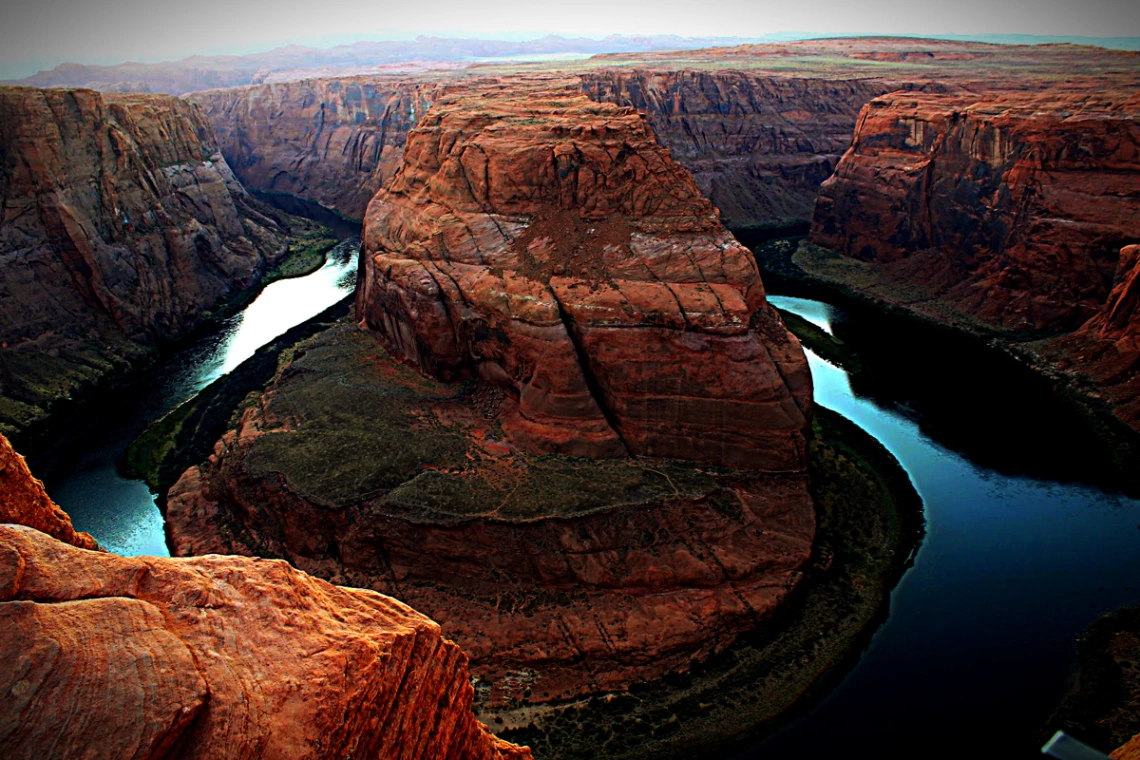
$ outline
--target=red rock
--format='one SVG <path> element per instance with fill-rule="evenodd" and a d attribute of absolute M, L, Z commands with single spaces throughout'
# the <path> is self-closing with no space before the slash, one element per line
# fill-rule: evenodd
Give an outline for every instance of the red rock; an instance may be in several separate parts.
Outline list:
<path fill-rule="evenodd" d="M 649 60 L 650 69 L 609 69 L 581 74 L 583 90 L 596 100 L 632 106 L 646 114 L 658 139 L 693 176 L 701 190 L 719 210 L 726 225 L 733 229 L 785 227 L 810 222 L 819 185 L 831 175 L 840 158 L 849 146 L 860 109 L 873 97 L 903 87 L 903 83 L 870 77 L 855 78 L 844 74 L 804 77 L 775 75 L 745 70 L 679 70 L 668 68 L 668 60 Z M 713 61 L 728 66 L 733 61 L 709 51 Z M 754 61 L 762 61 L 758 49 Z"/>
<path fill-rule="evenodd" d="M 444 85 L 430 81 L 420 83 L 394 77 L 360 77 L 340 79 L 307 79 L 303 81 L 201 92 L 190 96 L 212 122 L 218 136 L 220 150 L 245 186 L 259 190 L 289 193 L 321 202 L 352 218 L 361 218 L 371 198 L 400 165 L 407 133 L 438 96 Z"/>
<path fill-rule="evenodd" d="M 1128 742 L 1111 753 L 1111 757 L 1115 760 L 1140 760 L 1140 733 Z"/>
<path fill-rule="evenodd" d="M 503 387 L 516 403 L 503 423 L 514 441 L 530 450 L 592 456 L 640 455 L 679 458 L 771 471 L 803 470 L 804 430 L 811 401 L 810 377 L 802 350 L 768 306 L 752 255 L 729 235 L 690 177 L 656 141 L 644 119 L 632 109 L 593 103 L 556 81 L 441 99 L 409 136 L 402 171 L 372 200 L 366 219 L 356 315 L 394 351 L 425 373 L 444 380 L 476 375 Z"/>
<path fill-rule="evenodd" d="M 814 511 L 804 474 L 711 473 L 702 468 L 655 460 L 592 460 L 523 454 L 495 434 L 495 403 L 485 403 L 464 384 L 431 382 L 385 355 L 373 336 L 347 324 L 303 344 L 260 400 L 219 443 L 210 461 L 187 471 L 167 496 L 167 524 L 173 553 L 183 556 L 221 552 L 252 553 L 286 558 L 298 568 L 333 581 L 395 595 L 430 615 L 470 654 L 481 705 L 501 705 L 510 699 L 541 703 L 590 692 L 621 690 L 636 682 L 680 670 L 727 646 L 777 609 L 801 578 L 814 536 Z"/>
<path fill-rule="evenodd" d="M 195 105 L 169 96 L 103 95 L 87 90 L 46 90 L 0 87 L 0 186 L 4 198 L 0 214 L 0 344 L 1 429 L 9 435 L 22 431 L 57 401 L 136 360 L 146 346 L 181 337 L 197 326 L 222 297 L 257 285 L 268 264 L 287 252 L 288 234 L 254 202 L 230 172 L 208 123 Z"/>
<path fill-rule="evenodd" d="M 456 645 L 442 638 L 437 624 L 398 601 L 370 591 L 336 587 L 294 569 L 284 562 L 217 556 L 194 559 L 129 558 L 72 547 L 24 524 L 1 524 L 0 529 L 0 715 L 0 741 L 6 758 L 33 760 L 84 757 L 207 758 L 371 758 L 489 760 L 530 757 L 530 752 L 495 738 L 474 717 L 466 657 Z M 73 534 L 67 515 L 50 503 L 21 460 L 0 436 L 0 520 L 45 527 L 81 545 L 95 545 L 86 534 Z"/>
<path fill-rule="evenodd" d="M 846 255 L 883 264 L 887 281 L 919 284 L 961 312 L 986 325 L 1012 331 L 1071 330 L 1090 318 L 1105 303 L 1122 245 L 1135 240 L 1134 220 L 1140 217 L 1140 100 L 1130 88 L 1120 86 L 1093 91 L 998 92 L 972 98 L 896 93 L 873 100 L 861 113 L 854 143 L 820 193 L 810 240 Z"/>
<path fill-rule="evenodd" d="M 69 515 L 48 497 L 42 482 L 32 476 L 23 457 L 14 451 L 7 439 L 0 433 L 0 523 L 18 523 L 27 525 L 69 544 L 85 549 L 98 550 L 98 544 L 88 533 L 74 531 Z"/>

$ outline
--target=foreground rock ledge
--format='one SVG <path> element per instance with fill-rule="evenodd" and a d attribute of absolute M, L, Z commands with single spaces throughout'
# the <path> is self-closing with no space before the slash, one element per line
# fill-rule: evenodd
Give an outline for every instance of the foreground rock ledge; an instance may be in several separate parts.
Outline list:
<path fill-rule="evenodd" d="M 74 548 L 26 526 L 0 525 L 0 690 L 0 741 L 6 757 L 43 759 L 85 756 L 116 758 L 400 758 L 492 760 L 530 757 L 530 752 L 492 737 L 471 713 L 472 691 L 462 650 L 441 637 L 439 626 L 400 602 L 369 591 L 339 588 L 305 575 L 284 562 L 217 556 L 192 559 L 128 558 Z"/>

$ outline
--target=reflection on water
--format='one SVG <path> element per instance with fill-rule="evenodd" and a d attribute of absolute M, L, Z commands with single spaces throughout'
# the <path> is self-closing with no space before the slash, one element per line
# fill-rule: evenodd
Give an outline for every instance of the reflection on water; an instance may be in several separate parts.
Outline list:
<path fill-rule="evenodd" d="M 120 477 L 116 466 L 131 441 L 150 424 L 253 355 L 258 349 L 293 327 L 321 313 L 353 290 L 359 243 L 349 239 L 332 249 L 323 268 L 307 276 L 278 281 L 268 285 L 246 309 L 224 322 L 220 329 L 170 357 L 143 379 L 94 410 L 75 429 L 43 476 L 50 496 L 70 514 L 77 529 L 89 532 L 108 550 L 125 555 L 168 555 L 162 517 L 145 483 Z"/>
<path fill-rule="evenodd" d="M 856 756 L 891 758 L 928 754 L 934 746 L 938 757 L 1039 758 L 1039 732 L 1062 693 L 1075 653 L 1075 638 L 1100 614 L 1140 600 L 1140 502 L 1088 484 L 1007 474 L 981 463 L 951 445 L 965 435 L 977 438 L 996 437 L 1010 446 L 1037 446 L 1028 439 L 1045 434 L 1058 459 L 1081 458 L 1079 437 L 1068 437 L 1063 425 L 1051 434 L 1038 429 L 1010 431 L 1006 427 L 1021 424 L 1020 403 L 1035 406 L 1037 414 L 1055 422 L 1063 416 L 1056 403 L 1034 396 L 1018 398 L 1023 386 L 1006 384 L 1009 374 L 977 354 L 959 355 L 954 348 L 910 354 L 904 344 L 894 351 L 913 365 L 906 380 L 942 388 L 947 372 L 958 382 L 969 376 L 989 394 L 1008 401 L 973 412 L 958 407 L 957 430 L 944 439 L 934 439 L 949 427 L 944 419 L 925 432 L 923 425 L 938 394 L 905 393 L 900 405 L 872 383 L 869 395 L 846 372 L 808 352 L 817 402 L 846 416 L 883 443 L 908 471 L 926 506 L 926 536 L 913 565 L 892 594 L 890 614 L 858 664 L 826 700 L 796 722 L 740 758 L 790 758 Z M 881 331 L 882 325 L 849 324 L 840 310 L 818 302 L 770 296 L 771 303 L 836 332 L 849 344 L 862 344 L 859 329 L 873 329 L 879 342 L 889 345 L 895 336 Z M 1024 472 L 1021 454 L 1010 450 L 1010 472 Z M 995 447 L 986 444 L 982 460 L 991 463 Z M 970 360 L 967 373 L 955 365 Z"/>

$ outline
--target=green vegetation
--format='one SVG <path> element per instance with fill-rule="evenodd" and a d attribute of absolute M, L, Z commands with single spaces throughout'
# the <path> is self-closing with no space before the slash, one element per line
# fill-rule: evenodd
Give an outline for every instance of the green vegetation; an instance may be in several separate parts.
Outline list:
<path fill-rule="evenodd" d="M 371 510 L 439 521 L 494 513 L 498 518 L 522 520 L 551 515 L 573 515 L 623 504 L 645 504 L 676 496 L 699 497 L 719 490 L 715 473 L 684 463 L 642 463 L 635 460 L 598 460 L 560 456 L 492 456 L 481 445 L 503 438 L 482 410 L 499 401 L 486 396 L 488 389 L 475 383 L 445 384 L 426 379 L 410 368 L 394 362 L 372 336 L 347 323 L 295 346 L 290 362 L 284 356 L 268 402 L 269 414 L 300 420 L 293 430 L 263 435 L 251 444 L 247 462 L 262 475 L 281 474 L 293 490 L 312 502 L 332 509 L 369 501 Z"/>
<path fill-rule="evenodd" d="M 262 287 L 278 280 L 307 275 L 321 268 L 325 264 L 327 253 L 339 242 L 327 227 L 314 230 L 307 230 L 302 234 L 294 236 L 290 241 L 288 254 L 281 260 L 269 267 L 262 280 Z"/>
<path fill-rule="evenodd" d="M 862 365 L 857 355 L 843 341 L 796 314 L 779 309 L 777 309 L 786 326 L 804 345 L 825 360 L 844 369 L 852 375 L 862 370 Z"/>
<path fill-rule="evenodd" d="M 125 474 L 145 481 L 151 489 L 162 497 L 186 469 L 206 459 L 212 451 L 215 443 L 226 430 L 235 426 L 246 406 L 256 399 L 257 394 L 276 373 L 279 358 L 298 342 L 329 326 L 335 320 L 342 318 L 350 308 L 350 296 L 311 320 L 293 328 L 257 351 L 255 355 L 147 428 L 127 449 L 124 466 Z"/>
<path fill-rule="evenodd" d="M 714 742 L 727 752 L 726 742 L 744 745 L 769 730 L 793 708 L 823 694 L 856 657 L 886 613 L 890 591 L 904 570 L 922 534 L 922 503 L 905 472 L 880 444 L 847 420 L 825 409 L 817 409 L 809 455 L 812 494 L 817 506 L 817 544 L 798 597 L 759 630 L 689 672 L 632 687 L 628 693 L 602 695 L 565 705 L 483 714 L 493 725 L 528 723 L 526 727 L 501 731 L 502 737 L 533 747 L 536 756 L 553 760 L 687 758 Z"/>

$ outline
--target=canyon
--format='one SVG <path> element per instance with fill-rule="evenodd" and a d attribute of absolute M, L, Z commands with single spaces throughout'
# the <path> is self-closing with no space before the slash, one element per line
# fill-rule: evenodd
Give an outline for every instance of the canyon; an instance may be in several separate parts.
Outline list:
<path fill-rule="evenodd" d="M 815 521 L 805 473 L 811 385 L 802 350 L 766 303 L 755 263 L 719 223 L 716 212 L 632 108 L 594 103 L 558 77 L 487 85 L 480 93 L 442 97 L 408 136 L 402 168 L 368 207 L 357 290 L 357 325 L 343 325 L 305 342 L 205 465 L 189 470 L 168 494 L 167 516 L 173 552 L 184 555 L 222 551 L 282 557 L 313 574 L 394 594 L 436 617 L 470 655 L 482 705 L 551 701 L 655 678 L 720 650 L 773 611 L 802 577 L 799 568 L 810 556 Z"/>
<path fill-rule="evenodd" d="M 92 91 L 0 88 L 0 183 L 4 190 L 0 232 L 0 430 L 16 436 L 46 419 L 53 406 L 144 360 L 150 347 L 175 340 L 195 329 L 223 304 L 256 286 L 269 266 L 287 256 L 291 242 L 316 234 L 316 225 L 275 212 L 248 195 L 219 152 L 212 128 L 196 105 L 169 96 L 103 95 Z"/>
<path fill-rule="evenodd" d="M 44 758 L 76 756 L 174 758 L 347 758 L 351 757 L 495 760 L 531 757 L 530 751 L 494 738 L 471 712 L 472 691 L 462 650 L 441 636 L 439 626 L 400 602 L 369 591 L 336 587 L 298 571 L 283 562 L 220 556 L 191 559 L 128 558 L 97 551 L 87 534 L 44 533 L 43 505 L 69 530 L 70 520 L 50 499 L 0 434 L 0 501 L 4 506 L 0 528 L 0 618 L 4 622 L 0 648 L 7 666 L 0 675 L 0 739 L 9 758 Z"/>

